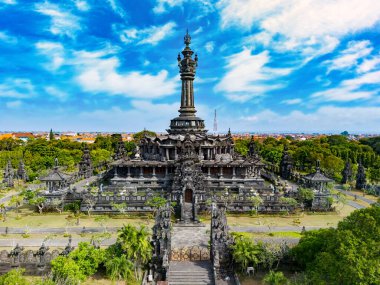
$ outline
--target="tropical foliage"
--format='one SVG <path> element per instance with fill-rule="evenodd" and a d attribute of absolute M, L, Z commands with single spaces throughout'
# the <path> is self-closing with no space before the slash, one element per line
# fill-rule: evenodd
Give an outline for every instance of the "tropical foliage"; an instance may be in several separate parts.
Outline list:
<path fill-rule="evenodd" d="M 278 140 L 272 137 L 267 138 L 261 142 L 257 140 L 255 141 L 256 149 L 266 162 L 279 166 L 285 144 L 287 145 L 289 154 L 293 160 L 296 170 L 302 173 L 314 171 L 317 159 L 321 161 L 321 167 L 324 172 L 332 178 L 340 182 L 342 177 L 341 173 L 344 167 L 345 162 L 348 158 L 354 166 L 353 171 L 355 177 L 357 169 L 357 162 L 361 161 L 366 169 L 368 179 L 372 182 L 376 183 L 380 181 L 380 137 L 365 139 L 359 141 L 349 140 L 346 136 L 336 135 L 319 137 L 302 141 L 300 140 L 294 140 L 289 137 Z M 248 153 L 249 139 L 239 139 L 235 141 L 235 150 L 244 156 Z"/>
<path fill-rule="evenodd" d="M 380 276 L 380 211 L 380 206 L 372 206 L 372 207 L 355 211 L 349 216 L 339 223 L 337 229 L 323 229 L 315 231 L 308 231 L 301 239 L 298 245 L 292 249 L 291 253 L 300 266 L 305 269 L 308 278 L 312 284 L 379 284 Z"/>

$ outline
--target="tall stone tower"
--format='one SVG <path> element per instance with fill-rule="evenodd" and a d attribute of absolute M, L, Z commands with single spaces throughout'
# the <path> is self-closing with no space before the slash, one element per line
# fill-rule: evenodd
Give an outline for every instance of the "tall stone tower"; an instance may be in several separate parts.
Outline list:
<path fill-rule="evenodd" d="M 14 185 L 14 171 L 11 162 L 11 160 L 8 160 L 8 162 L 5 167 L 4 174 L 3 183 L 5 183 L 7 187 L 13 187 Z"/>
<path fill-rule="evenodd" d="M 25 168 L 25 165 L 23 161 L 24 160 L 20 160 L 19 165 L 17 172 L 17 178 L 22 180 L 26 182 L 28 180 L 28 176 Z"/>
<path fill-rule="evenodd" d="M 179 53 L 177 59 L 182 83 L 181 96 L 181 105 L 179 110 L 180 116 L 171 120 L 170 129 L 167 130 L 169 134 L 204 134 L 208 131 L 204 129 L 204 120 L 195 116 L 196 111 L 194 103 L 194 93 L 193 82 L 195 77 L 196 69 L 198 65 L 198 58 L 196 54 L 193 60 L 193 56 L 194 52 L 190 49 L 191 38 L 187 31 L 184 39 L 185 47 L 182 52 L 183 58 Z"/>
<path fill-rule="evenodd" d="M 93 169 L 92 160 L 90 154 L 90 152 L 87 145 L 85 145 L 84 148 L 83 152 L 82 159 L 79 163 L 79 176 L 83 177 L 84 178 L 88 178 L 92 176 L 93 174 Z"/>

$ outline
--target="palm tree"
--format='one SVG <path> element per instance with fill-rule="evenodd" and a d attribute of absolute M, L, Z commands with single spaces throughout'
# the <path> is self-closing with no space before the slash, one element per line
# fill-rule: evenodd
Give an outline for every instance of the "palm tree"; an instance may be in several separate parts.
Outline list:
<path fill-rule="evenodd" d="M 239 267 L 241 271 L 246 270 L 248 266 L 253 266 L 253 267 L 257 266 L 260 261 L 259 257 L 262 251 L 262 247 L 260 243 L 256 243 L 251 239 L 244 236 L 239 236 L 232 247 L 232 252 L 233 258 L 235 262 Z"/>
<path fill-rule="evenodd" d="M 124 255 L 124 254 L 120 256 L 116 256 L 107 260 L 105 264 L 107 276 L 108 275 L 112 281 L 116 281 L 123 280 L 127 283 L 132 278 L 133 274 L 133 268 L 134 266 L 132 262 Z"/>
<path fill-rule="evenodd" d="M 119 242 L 127 258 L 135 262 L 135 273 L 136 279 L 141 280 L 141 270 L 144 265 L 148 263 L 151 258 L 152 248 L 149 239 L 149 234 L 147 230 L 143 224 L 139 229 L 133 226 L 128 224 L 123 226 L 118 232 L 119 232 L 117 241 Z"/>

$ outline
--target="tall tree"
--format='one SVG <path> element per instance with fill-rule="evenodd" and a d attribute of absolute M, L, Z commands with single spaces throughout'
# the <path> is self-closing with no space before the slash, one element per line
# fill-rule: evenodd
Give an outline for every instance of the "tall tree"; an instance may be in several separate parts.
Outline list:
<path fill-rule="evenodd" d="M 49 135 L 49 140 L 52 141 L 55 139 L 54 133 L 53 132 L 51 128 Z"/>

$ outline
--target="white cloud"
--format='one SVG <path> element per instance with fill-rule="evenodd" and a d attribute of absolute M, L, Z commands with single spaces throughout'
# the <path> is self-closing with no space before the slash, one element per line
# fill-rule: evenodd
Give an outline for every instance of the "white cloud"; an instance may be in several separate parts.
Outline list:
<path fill-rule="evenodd" d="M 22 101 L 21 100 L 18 100 L 14 101 L 10 101 L 6 103 L 6 107 L 10 109 L 15 109 L 19 108 L 22 104 Z"/>
<path fill-rule="evenodd" d="M 357 88 L 363 85 L 367 85 L 380 84 L 380 69 L 379 71 L 375 71 L 367 73 L 353 79 L 344 80 L 341 85 L 352 88 Z"/>
<path fill-rule="evenodd" d="M 0 31 L 0 43 L 1 41 L 8 44 L 16 44 L 18 41 L 16 37 L 10 35 L 6 32 L 4 31 Z"/>
<path fill-rule="evenodd" d="M 373 48 L 371 42 L 367 40 L 361 41 L 351 41 L 347 44 L 347 48 L 341 51 L 334 59 L 325 61 L 323 64 L 328 65 L 328 73 L 334 70 L 348 70 L 353 67 L 357 67 L 358 61 L 362 59 L 371 54 Z"/>
<path fill-rule="evenodd" d="M 19 98 L 27 98 L 35 95 L 35 88 L 31 81 L 29 79 L 17 78 L 8 78 L 1 84 L 0 85 L 0 97 Z"/>
<path fill-rule="evenodd" d="M 314 52 L 318 52 L 318 55 L 330 52 L 336 47 L 340 38 L 350 33 L 352 33 L 372 27 L 380 21 L 380 1 L 368 0 L 270 0 L 221 0 L 218 4 L 221 16 L 221 24 L 222 28 L 234 26 L 249 30 L 254 26 L 258 28 L 261 32 L 260 36 L 264 42 L 268 44 L 268 36 L 270 36 L 271 40 L 276 42 L 276 48 L 291 51 L 296 49 L 297 52 L 306 49 L 310 49 L 306 53 L 312 56 Z M 322 51 L 318 50 L 321 48 L 325 49 Z"/>
<path fill-rule="evenodd" d="M 366 73 L 375 69 L 376 67 L 377 69 L 380 65 L 380 56 L 375 56 L 373 57 L 365 59 L 358 67 L 357 70 L 358 73 Z"/>
<path fill-rule="evenodd" d="M 324 106 L 312 113 L 305 113 L 298 111 L 294 111 L 288 114 L 282 115 L 269 110 L 265 110 L 258 113 L 247 116 L 235 121 L 240 131 L 247 131 L 254 130 L 260 132 L 310 132 L 334 132 L 346 130 L 350 132 L 379 132 L 380 118 L 380 107 L 345 107 Z"/>
<path fill-rule="evenodd" d="M 42 42 L 38 42 L 36 43 L 36 47 L 39 51 L 42 54 L 46 56 L 49 61 L 49 63 L 45 65 L 46 68 L 53 71 L 58 69 L 64 64 L 65 60 L 64 48 L 62 44 L 61 43 L 53 42 L 48 42 L 44 41 Z"/>
<path fill-rule="evenodd" d="M 109 4 L 113 11 L 122 18 L 125 19 L 127 18 L 127 14 L 123 8 L 122 8 L 118 2 L 118 0 L 106 0 Z"/>
<path fill-rule="evenodd" d="M 132 71 L 124 73 L 119 73 L 118 70 L 120 63 L 119 59 L 114 55 L 110 56 L 104 53 L 104 51 L 92 52 L 81 51 L 76 53 L 76 57 L 74 61 L 78 70 L 79 74 L 76 79 L 83 89 L 83 90 L 96 93 L 103 92 L 113 95 L 121 95 L 134 98 L 158 98 L 168 96 L 175 93 L 178 82 L 173 78 L 169 78 L 167 70 L 162 70 L 156 74 L 143 73 L 139 71 Z"/>
<path fill-rule="evenodd" d="M 78 10 L 83 11 L 85 12 L 90 10 L 91 7 L 90 6 L 87 1 L 83 0 L 75 0 L 74 3 Z"/>
<path fill-rule="evenodd" d="M 350 88 L 339 86 L 340 87 L 329 89 L 327 90 L 314 93 L 311 97 L 314 98 L 318 98 L 323 99 L 326 101 L 352 101 L 362 99 L 368 99 L 372 97 L 373 95 L 377 93 L 378 92 L 372 91 L 361 91 L 354 88 Z"/>
<path fill-rule="evenodd" d="M 50 3 L 46 1 L 45 2 L 36 4 L 35 7 L 36 11 L 44 15 L 51 17 L 51 23 L 49 31 L 55 35 L 66 36 L 74 38 L 79 30 L 81 30 L 80 19 L 68 11 L 61 9 L 59 5 Z"/>
<path fill-rule="evenodd" d="M 168 7 L 170 9 L 177 6 L 182 6 L 184 1 L 185 0 L 158 0 L 156 5 L 153 9 L 153 12 L 157 14 L 159 14 L 167 12 Z"/>
<path fill-rule="evenodd" d="M 203 17 L 215 9 L 214 6 L 215 6 L 214 1 L 208 0 L 158 0 L 156 1 L 156 5 L 153 9 L 154 14 L 161 14 L 169 12 L 172 9 L 176 7 L 180 7 L 184 9 L 188 8 L 187 5 L 196 6 L 197 12 L 198 13 L 194 16 L 198 19 Z"/>
<path fill-rule="evenodd" d="M 67 98 L 67 93 L 53 86 L 48 86 L 44 88 L 47 93 L 52 96 L 60 100 L 61 101 L 65 101 Z"/>
<path fill-rule="evenodd" d="M 96 130 L 103 130 L 110 131 L 110 127 L 114 131 L 142 131 L 144 128 L 155 131 L 162 132 L 169 127 L 170 120 L 179 115 L 177 111 L 180 105 L 180 102 L 168 103 L 154 103 L 149 100 L 131 100 L 131 109 L 127 110 L 122 109 L 120 106 L 112 106 L 111 108 L 94 110 L 90 112 L 83 112 L 79 114 L 78 122 L 91 122 L 91 126 L 96 126 Z M 211 123 L 213 112 L 208 107 L 197 103 L 197 109 L 200 117 Z"/>
<path fill-rule="evenodd" d="M 267 50 L 253 56 L 251 49 L 244 48 L 242 51 L 227 58 L 227 72 L 221 80 L 215 87 L 215 91 L 221 91 L 226 93 L 227 98 L 234 101 L 244 102 L 254 97 L 265 95 L 264 94 L 268 91 L 281 88 L 285 85 L 278 81 L 281 77 L 289 74 L 292 70 L 291 68 L 273 68 L 266 66 L 270 61 L 270 57 Z M 277 78 L 277 83 L 274 82 Z"/>
<path fill-rule="evenodd" d="M 203 32 L 203 27 L 202 26 L 200 27 L 193 32 L 191 32 L 191 34 L 196 35 L 202 32 Z"/>
<path fill-rule="evenodd" d="M 13 5 L 17 4 L 17 1 L 15 0 L 0 0 L 0 3 L 8 4 L 9 5 Z"/>
<path fill-rule="evenodd" d="M 300 104 L 302 101 L 303 100 L 299 98 L 295 98 L 293 99 L 283 100 L 282 103 L 289 105 L 293 105 Z"/>
<path fill-rule="evenodd" d="M 213 52 L 215 44 L 215 42 L 211 41 L 209 43 L 208 41 L 205 45 L 205 48 L 208 53 L 209 53 Z"/>
<path fill-rule="evenodd" d="M 311 97 L 316 98 L 324 99 L 328 101 L 350 101 L 362 99 L 368 99 L 374 96 L 379 93 L 380 89 L 380 71 L 373 71 L 351 79 L 343 80 L 337 87 L 333 88 L 327 90 L 314 93 Z M 367 86 L 374 86 L 378 88 L 367 90 L 362 89 Z"/>
<path fill-rule="evenodd" d="M 167 38 L 174 34 L 174 28 L 176 27 L 176 23 L 172 22 L 169 22 L 161 26 L 153 26 L 143 29 L 129 28 L 131 29 L 125 29 L 121 31 L 117 31 L 117 33 L 121 33 L 120 37 L 121 41 L 127 44 L 134 43 L 138 45 L 148 44 L 155 45 L 166 38 Z"/>

